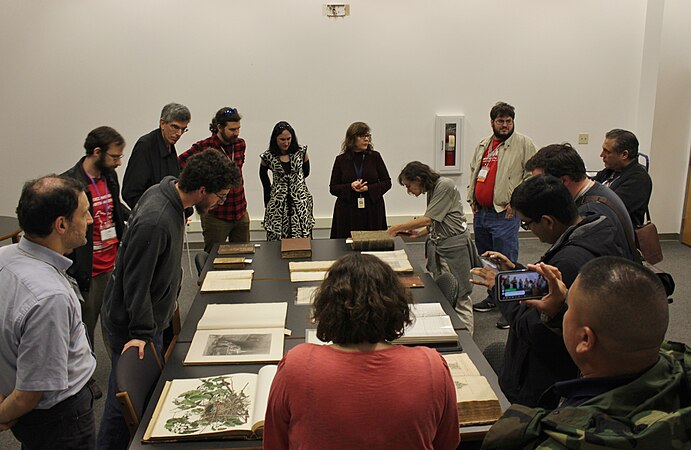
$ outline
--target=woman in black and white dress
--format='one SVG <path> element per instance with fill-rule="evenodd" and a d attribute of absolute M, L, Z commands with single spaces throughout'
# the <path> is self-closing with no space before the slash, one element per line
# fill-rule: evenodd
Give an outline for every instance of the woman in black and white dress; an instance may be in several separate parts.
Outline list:
<path fill-rule="evenodd" d="M 306 146 L 299 146 L 293 127 L 285 121 L 281 121 L 274 126 L 271 136 L 268 149 L 260 155 L 260 178 L 263 186 L 265 207 L 264 226 L 267 236 L 267 240 L 279 240 L 285 238 L 294 238 L 311 237 L 312 230 L 314 225 L 313 208 L 313 198 L 307 187 L 305 180 L 311 170 Z M 269 178 L 268 171 L 272 172 L 273 184 Z"/>

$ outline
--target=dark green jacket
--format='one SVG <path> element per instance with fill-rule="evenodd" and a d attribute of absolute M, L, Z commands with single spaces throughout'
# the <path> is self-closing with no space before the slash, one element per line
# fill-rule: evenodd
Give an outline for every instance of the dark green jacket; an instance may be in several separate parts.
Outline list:
<path fill-rule="evenodd" d="M 660 357 L 656 365 L 632 382 L 596 397 L 576 407 L 567 407 L 551 411 L 514 405 L 506 411 L 500 420 L 492 426 L 483 443 L 482 449 L 603 449 L 607 448 L 628 449 L 691 449 L 691 349 L 683 344 L 666 343 L 660 353 Z"/>

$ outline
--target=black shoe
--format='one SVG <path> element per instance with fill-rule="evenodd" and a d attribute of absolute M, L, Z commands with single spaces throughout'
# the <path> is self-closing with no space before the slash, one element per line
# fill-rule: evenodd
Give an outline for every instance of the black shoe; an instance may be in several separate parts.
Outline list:
<path fill-rule="evenodd" d="M 102 391 L 96 382 L 97 381 L 93 378 L 89 380 L 88 385 L 93 394 L 95 400 L 96 399 L 97 400 L 103 397 L 103 393 Z"/>
<path fill-rule="evenodd" d="M 489 297 L 484 300 L 480 302 L 473 305 L 473 310 L 479 312 L 487 312 L 495 308 L 496 306 L 493 302 L 489 301 Z"/>
<path fill-rule="evenodd" d="M 497 322 L 496 324 L 497 328 L 502 329 L 509 329 L 510 327 L 510 326 L 506 319 L 503 318 L 505 317 L 501 317 Z"/>

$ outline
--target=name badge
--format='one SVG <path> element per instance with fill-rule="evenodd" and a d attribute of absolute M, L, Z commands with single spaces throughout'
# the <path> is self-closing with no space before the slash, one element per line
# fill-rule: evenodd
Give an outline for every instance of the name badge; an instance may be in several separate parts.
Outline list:
<path fill-rule="evenodd" d="M 365 198 L 363 197 L 358 197 L 358 199 L 357 204 L 359 209 L 364 209 L 365 207 Z"/>
<path fill-rule="evenodd" d="M 477 181 L 480 182 L 485 182 L 486 179 L 489 171 L 489 168 L 485 166 L 483 167 L 482 167 L 478 174 Z"/>
<path fill-rule="evenodd" d="M 115 227 L 108 227 L 110 228 L 101 229 L 101 240 L 104 241 L 112 240 L 117 238 L 116 230 Z"/>

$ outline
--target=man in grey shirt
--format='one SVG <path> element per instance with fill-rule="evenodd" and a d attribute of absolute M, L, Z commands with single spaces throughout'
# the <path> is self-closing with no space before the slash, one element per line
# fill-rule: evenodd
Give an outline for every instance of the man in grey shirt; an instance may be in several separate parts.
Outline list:
<path fill-rule="evenodd" d="M 90 347 L 81 315 L 79 288 L 66 271 L 73 262 L 64 255 L 85 244 L 87 227 L 93 222 L 89 210 L 89 202 L 81 184 L 71 179 L 50 175 L 25 183 L 17 209 L 19 223 L 25 234 L 20 243 L 0 248 L 0 315 L 3 319 L 0 323 L 0 431 L 10 429 L 25 448 L 55 448 L 86 449 L 95 447 L 95 425 L 92 407 L 93 396 L 87 385 L 96 367 L 96 361 Z"/>

